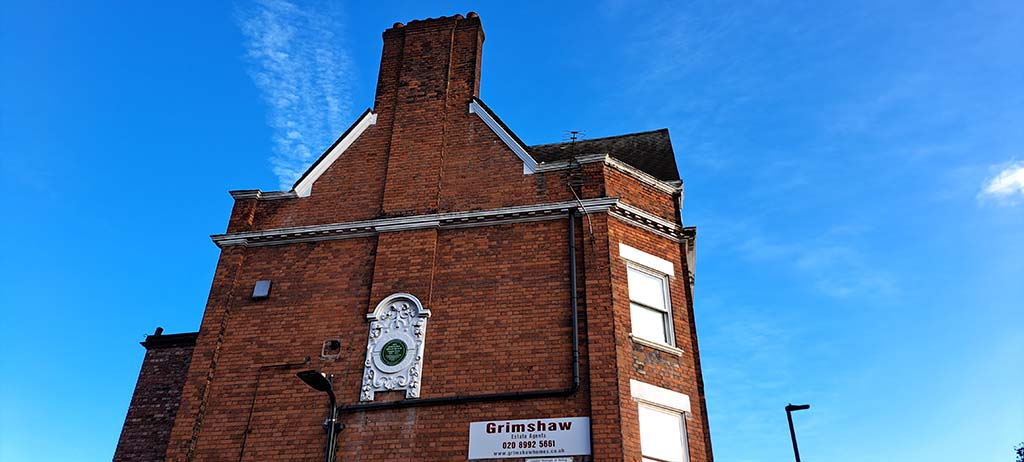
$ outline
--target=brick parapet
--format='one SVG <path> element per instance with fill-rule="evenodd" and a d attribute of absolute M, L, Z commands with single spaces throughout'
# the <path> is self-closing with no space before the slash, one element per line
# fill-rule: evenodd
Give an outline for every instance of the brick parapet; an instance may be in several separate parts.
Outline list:
<path fill-rule="evenodd" d="M 142 345 L 147 349 L 138 378 L 131 402 L 113 458 L 114 462 L 144 462 L 163 461 L 171 431 L 181 400 L 182 389 L 192 357 L 197 334 L 150 335 Z"/>
<path fill-rule="evenodd" d="M 681 225 L 676 205 L 676 196 L 637 179 L 609 165 L 604 165 L 603 180 L 607 195 L 611 197 L 618 197 L 625 203 L 637 206 L 650 213 L 664 220 Z"/>
<path fill-rule="evenodd" d="M 576 171 L 567 169 L 526 175 L 522 173 L 522 164 L 481 121 L 467 120 L 466 124 L 483 128 L 467 139 L 464 147 L 453 148 L 446 162 L 445 173 L 442 178 L 439 211 L 445 213 L 572 201 L 577 198 L 569 188 L 570 181 L 577 176 L 583 180 L 583 186 L 577 193 L 581 199 L 609 197 L 605 185 L 605 170 L 601 163 L 585 163 Z M 356 157 L 364 154 L 361 137 L 316 183 L 311 196 L 269 200 L 262 200 L 250 197 L 236 198 L 227 228 L 228 233 L 269 230 L 282 228 L 330 224 L 399 216 L 412 216 L 418 213 L 384 214 L 379 200 L 365 200 L 358 194 L 329 194 L 321 190 L 321 183 L 335 181 L 334 175 L 346 167 L 342 163 L 352 161 L 360 166 L 364 163 Z M 365 137 L 379 128 L 372 125 L 363 135 Z"/>

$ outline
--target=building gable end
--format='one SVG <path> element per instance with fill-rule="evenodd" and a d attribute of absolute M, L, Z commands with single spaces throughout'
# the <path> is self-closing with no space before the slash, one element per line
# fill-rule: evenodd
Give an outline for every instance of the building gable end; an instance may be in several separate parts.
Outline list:
<path fill-rule="evenodd" d="M 522 142 L 509 130 L 505 126 L 495 114 L 481 101 L 476 97 L 469 104 L 469 113 L 477 115 L 499 138 L 510 150 L 518 156 L 523 163 L 523 174 L 531 174 L 535 173 L 538 163 L 528 152 Z"/>
<path fill-rule="evenodd" d="M 294 185 L 292 190 L 300 197 L 306 197 L 310 195 L 314 184 L 329 168 L 359 137 L 369 126 L 376 124 L 377 114 L 367 109 L 353 125 L 343 134 L 334 143 L 317 161 L 313 163 Z"/>

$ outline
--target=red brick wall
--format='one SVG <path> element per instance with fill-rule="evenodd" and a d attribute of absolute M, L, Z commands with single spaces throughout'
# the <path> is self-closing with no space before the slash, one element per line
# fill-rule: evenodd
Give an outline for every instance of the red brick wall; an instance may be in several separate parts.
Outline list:
<path fill-rule="evenodd" d="M 621 198 L 624 203 L 637 206 L 650 213 L 665 220 L 678 224 L 678 220 L 674 196 L 650 185 L 637 180 L 622 172 L 610 166 L 604 166 L 604 180 L 608 196 Z"/>
<path fill-rule="evenodd" d="M 178 410 L 183 386 L 192 356 L 195 339 L 195 334 L 177 334 L 165 336 L 150 336 L 143 344 L 147 350 L 118 444 L 113 458 L 114 462 L 144 462 L 163 461 L 174 420 Z"/>
<path fill-rule="evenodd" d="M 590 360 L 589 368 L 585 372 L 591 388 L 591 424 L 593 461 L 621 461 L 623 452 L 619 390 L 616 329 L 620 328 L 615 322 L 615 314 L 612 310 L 612 288 L 610 282 L 610 275 L 608 239 L 608 218 L 606 214 L 595 214 L 589 217 L 583 217 L 584 251 L 586 260 L 585 277 L 582 283 L 585 288 L 588 305 L 586 326 L 588 331 L 587 349 Z"/>
<path fill-rule="evenodd" d="M 571 384 L 571 321 L 569 299 L 567 223 L 566 219 L 478 228 L 385 233 L 375 237 L 245 249 L 245 263 L 231 281 L 231 314 L 217 359 L 193 460 L 219 460 L 239 457 L 258 366 L 315 358 L 310 365 L 333 374 L 340 403 L 354 403 L 358 400 L 368 327 L 365 316 L 384 295 L 405 290 L 420 298 L 433 313 L 427 328 L 422 398 L 558 388 Z M 589 416 L 586 377 L 581 391 L 575 397 L 500 403 L 370 412 L 346 416 L 340 453 L 345 460 L 390 460 L 379 453 L 396 448 L 417 449 L 424 460 L 455 460 L 466 455 L 469 422 L 494 418 Z M 305 387 L 293 374 L 297 369 L 268 372 L 262 380 L 246 444 L 246 460 L 291 460 L 312 456 L 323 446 L 323 435 L 319 427 L 325 415 L 324 396 Z M 317 361 L 322 340 L 341 336 L 344 350 L 339 362 Z M 249 300 L 250 287 L 260 278 L 274 281 L 270 299 L 261 301 Z M 179 440 L 168 460 L 184 460 L 189 444 Z M 206 366 L 193 368 L 191 378 L 197 388 L 207 379 Z M 178 426 L 191 429 L 192 423 L 182 419 Z M 187 439 L 192 433 L 184 430 L 176 434 Z M 585 349 L 582 361 L 584 371 L 588 363 Z M 436 265 L 430 247 L 436 246 Z"/>

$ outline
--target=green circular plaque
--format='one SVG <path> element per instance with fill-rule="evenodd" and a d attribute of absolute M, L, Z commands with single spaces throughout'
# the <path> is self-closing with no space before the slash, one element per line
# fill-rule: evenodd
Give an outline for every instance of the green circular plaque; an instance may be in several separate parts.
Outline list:
<path fill-rule="evenodd" d="M 383 363 L 388 366 L 395 366 L 401 363 L 406 358 L 407 352 L 407 347 L 406 343 L 398 339 L 392 339 L 383 346 L 380 351 L 380 356 Z"/>

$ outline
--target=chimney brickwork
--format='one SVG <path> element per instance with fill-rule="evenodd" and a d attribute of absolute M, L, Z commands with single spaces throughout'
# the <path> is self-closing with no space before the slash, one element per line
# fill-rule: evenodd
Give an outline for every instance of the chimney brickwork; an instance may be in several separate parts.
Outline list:
<path fill-rule="evenodd" d="M 142 344 L 147 350 L 118 444 L 113 458 L 113 462 L 152 462 L 164 460 L 170 434 L 179 406 L 183 387 L 195 344 L 195 334 L 159 335 L 159 329 L 157 334 L 149 336 Z"/>
<path fill-rule="evenodd" d="M 427 21 L 414 21 L 405 26 L 392 28 L 384 34 L 385 49 L 394 46 L 400 47 L 396 63 L 390 62 L 391 56 L 382 61 L 380 79 L 397 77 L 397 83 L 381 86 L 394 95 L 378 94 L 376 100 L 383 103 L 378 112 L 394 112 L 383 208 L 384 215 L 398 215 L 437 212 L 445 157 L 451 145 L 451 128 L 454 121 L 468 118 L 468 104 L 479 90 L 481 53 L 484 37 L 479 17 L 464 18 L 460 16 Z"/>

